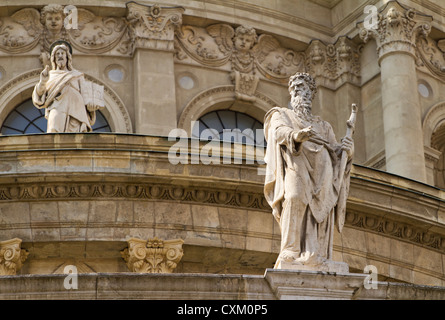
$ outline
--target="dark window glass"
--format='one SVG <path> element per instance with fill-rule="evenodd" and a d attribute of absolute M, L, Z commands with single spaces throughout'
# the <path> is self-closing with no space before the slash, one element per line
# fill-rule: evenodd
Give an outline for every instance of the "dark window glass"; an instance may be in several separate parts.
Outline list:
<path fill-rule="evenodd" d="M 47 121 L 44 117 L 45 113 L 44 109 L 39 109 L 34 106 L 31 100 L 27 100 L 14 109 L 6 118 L 1 128 L 1 134 L 4 135 L 30 134 L 37 133 L 46 133 L 47 127 Z M 96 111 L 96 121 L 92 128 L 94 132 L 111 132 L 111 129 L 106 119 L 100 111 Z"/>

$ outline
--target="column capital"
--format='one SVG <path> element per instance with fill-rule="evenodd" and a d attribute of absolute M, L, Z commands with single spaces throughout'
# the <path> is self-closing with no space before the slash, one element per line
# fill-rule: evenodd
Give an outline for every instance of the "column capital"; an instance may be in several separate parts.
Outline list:
<path fill-rule="evenodd" d="M 145 240 L 135 238 L 127 239 L 128 247 L 121 252 L 122 257 L 125 261 L 128 267 L 132 272 L 145 273 L 172 273 L 183 256 L 182 244 L 185 242 L 181 239 L 167 240 L 163 240 L 156 238 Z"/>
<path fill-rule="evenodd" d="M 12 239 L 0 242 L 0 275 L 15 275 L 21 268 L 28 255 L 27 251 L 21 248 L 21 244 L 22 240 L 18 238 Z"/>
<path fill-rule="evenodd" d="M 157 5 L 144 5 L 133 2 L 126 3 L 127 9 L 127 19 L 129 24 L 130 36 L 135 48 L 139 47 L 152 49 L 172 51 L 174 50 L 174 39 L 175 27 L 176 27 L 182 24 L 182 15 L 185 10 L 183 7 L 161 7 Z"/>
<path fill-rule="evenodd" d="M 377 43 L 377 50 L 380 61 L 385 55 L 398 52 L 410 54 L 416 59 L 416 40 L 418 36 L 425 37 L 430 33 L 432 17 L 416 12 L 412 9 L 408 9 L 404 7 L 396 1 L 390 1 L 377 15 L 377 22 L 369 26 L 365 27 L 364 22 L 359 23 L 360 33 L 360 38 L 366 43 L 371 38 L 375 39 Z"/>

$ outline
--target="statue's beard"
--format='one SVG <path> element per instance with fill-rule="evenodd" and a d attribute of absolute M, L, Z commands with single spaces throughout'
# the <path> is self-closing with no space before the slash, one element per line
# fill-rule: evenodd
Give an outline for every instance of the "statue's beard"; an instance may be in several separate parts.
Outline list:
<path fill-rule="evenodd" d="M 57 65 L 59 69 L 65 69 L 66 65 L 65 61 L 63 60 L 56 60 L 56 65 Z"/>
<path fill-rule="evenodd" d="M 293 109 L 299 117 L 304 119 L 305 120 L 311 120 L 313 116 L 311 110 L 312 110 L 312 106 L 311 101 L 309 101 L 300 97 L 296 97 L 292 102 Z"/>

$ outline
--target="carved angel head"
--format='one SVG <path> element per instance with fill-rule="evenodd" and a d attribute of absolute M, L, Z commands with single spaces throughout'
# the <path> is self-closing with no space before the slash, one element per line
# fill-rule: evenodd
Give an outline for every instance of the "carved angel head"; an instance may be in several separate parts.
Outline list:
<path fill-rule="evenodd" d="M 235 31 L 234 42 L 235 49 L 239 51 L 249 51 L 254 45 L 257 41 L 257 36 L 256 32 L 254 28 L 250 27 L 242 26 L 237 27 Z"/>
<path fill-rule="evenodd" d="M 51 4 L 44 7 L 41 12 L 41 22 L 50 33 L 55 34 L 59 34 L 62 29 L 64 21 L 64 10 L 63 6 L 56 4 Z"/>

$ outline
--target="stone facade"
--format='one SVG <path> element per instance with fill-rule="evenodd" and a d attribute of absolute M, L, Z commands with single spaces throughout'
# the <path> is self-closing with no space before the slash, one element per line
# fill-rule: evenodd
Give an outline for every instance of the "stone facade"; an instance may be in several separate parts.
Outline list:
<path fill-rule="evenodd" d="M 332 287 L 330 298 L 362 299 L 443 299 L 445 280 L 444 138 L 445 6 L 435 1 L 402 0 L 385 2 L 369 0 L 351 1 L 298 0 L 291 6 L 288 1 L 220 0 L 187 0 L 148 2 L 91 1 L 59 7 L 37 0 L 31 5 L 19 1 L 14 7 L 0 5 L 0 121 L 2 128 L 15 108 L 28 101 L 48 59 L 47 52 L 53 40 L 64 39 L 73 46 L 74 68 L 85 74 L 85 79 L 104 88 L 103 97 L 106 108 L 102 112 L 112 133 L 2 135 L 0 141 L 0 245 L 15 240 L 15 268 L 9 268 L 6 276 L 0 276 L 0 299 L 44 298 L 79 298 L 80 291 L 63 289 L 66 266 L 76 266 L 84 297 L 119 298 L 118 291 L 127 292 L 129 298 L 201 298 L 205 292 L 216 292 L 211 298 L 276 299 L 314 297 L 321 282 Z M 319 86 L 312 112 L 332 124 L 336 137 L 343 137 L 352 102 L 359 105 L 354 137 L 355 149 L 344 231 L 334 234 L 333 259 L 349 264 L 349 273 L 335 280 L 328 275 L 299 272 L 296 278 L 282 270 L 272 270 L 280 249 L 280 230 L 263 195 L 264 147 L 192 140 L 193 123 L 212 111 L 228 110 L 248 115 L 262 123 L 266 112 L 276 106 L 288 106 L 290 99 L 287 86 L 288 77 L 296 72 L 310 72 Z M 182 256 L 168 274 L 134 274 L 121 253 L 133 238 L 146 242 L 152 239 L 183 241 Z M 379 290 L 363 289 L 365 266 L 376 266 Z M 221 151 L 214 162 L 202 163 L 210 149 Z M 369 6 L 377 8 L 373 28 L 369 28 Z M 169 137 L 174 129 L 181 129 L 186 138 Z M 180 150 L 185 158 L 171 157 L 172 148 Z M 302 279 L 312 286 L 297 290 Z M 50 21 L 59 14 L 64 23 Z M 196 296 L 186 296 L 193 286 Z M 361 289 L 352 294 L 348 286 Z M 0 268 L 6 260 L 0 255 Z"/>

